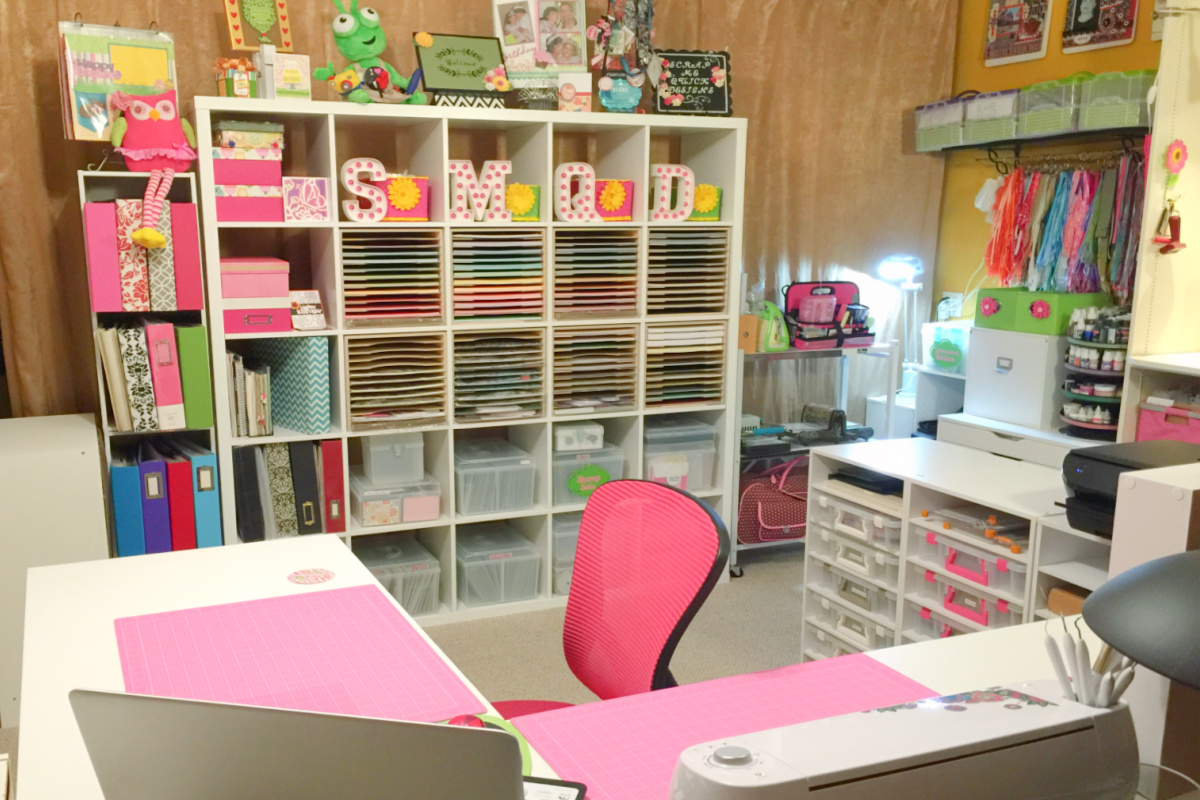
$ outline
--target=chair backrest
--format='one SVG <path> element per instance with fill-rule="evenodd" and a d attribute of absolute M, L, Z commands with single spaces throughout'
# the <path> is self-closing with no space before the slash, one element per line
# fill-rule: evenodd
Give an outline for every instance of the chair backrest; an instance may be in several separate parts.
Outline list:
<path fill-rule="evenodd" d="M 648 481 L 620 480 L 603 485 L 591 495 L 583 515 L 564 628 L 564 655 L 575 676 L 603 700 L 674 686 L 668 664 L 680 638 L 715 585 L 729 555 L 730 541 L 724 524 L 706 503 L 676 489 Z"/>

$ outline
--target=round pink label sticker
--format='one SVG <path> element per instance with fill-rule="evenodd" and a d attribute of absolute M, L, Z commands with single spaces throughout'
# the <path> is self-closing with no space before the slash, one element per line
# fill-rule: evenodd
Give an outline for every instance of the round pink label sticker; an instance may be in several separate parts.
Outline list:
<path fill-rule="evenodd" d="M 310 568 L 296 571 L 290 574 L 287 579 L 293 583 L 303 585 L 310 585 L 323 583 L 332 580 L 334 576 L 334 572 L 321 568 Z"/>

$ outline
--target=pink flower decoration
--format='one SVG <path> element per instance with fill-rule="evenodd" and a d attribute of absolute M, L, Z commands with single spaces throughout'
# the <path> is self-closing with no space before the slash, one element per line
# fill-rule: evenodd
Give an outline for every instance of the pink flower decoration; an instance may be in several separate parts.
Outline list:
<path fill-rule="evenodd" d="M 984 317 L 989 317 L 995 314 L 999 311 L 999 304 L 995 298 L 989 297 L 984 297 L 980 303 L 980 310 Z"/>
<path fill-rule="evenodd" d="M 1185 143 L 1181 140 L 1177 139 L 1172 142 L 1168 147 L 1165 161 L 1165 165 L 1169 173 L 1173 175 L 1179 175 L 1186 164 L 1188 157 L 1188 151 Z"/>
<path fill-rule="evenodd" d="M 1045 319 L 1049 317 L 1051 309 L 1049 303 L 1044 300 L 1038 300 L 1030 305 L 1030 312 L 1035 319 Z"/>

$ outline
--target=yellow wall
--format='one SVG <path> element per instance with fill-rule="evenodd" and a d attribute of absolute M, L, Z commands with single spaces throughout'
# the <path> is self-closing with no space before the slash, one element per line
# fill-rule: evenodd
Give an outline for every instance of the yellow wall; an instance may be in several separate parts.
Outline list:
<path fill-rule="evenodd" d="M 1150 40 L 1153 0 L 1141 0 L 1135 41 L 1129 45 L 1068 55 L 1062 53 L 1061 32 L 1070 0 L 1053 0 L 1053 14 L 1046 56 L 1041 59 L 989 68 L 984 66 L 983 51 L 988 3 L 984 0 L 960 0 L 960 5 L 953 90 L 955 94 L 970 89 L 986 92 L 1019 87 L 1033 83 L 1065 77 L 1080 71 L 1101 72 L 1156 68 L 1159 61 L 1160 42 Z M 944 183 L 937 262 L 934 278 L 935 303 L 943 291 L 964 291 L 969 281 L 979 268 L 990 231 L 983 214 L 974 208 L 973 200 L 985 180 L 998 174 L 987 161 L 985 151 L 963 151 L 948 154 Z M 981 271 L 971 283 L 971 289 L 980 285 Z M 973 315 L 973 307 L 963 309 L 967 316 Z"/>

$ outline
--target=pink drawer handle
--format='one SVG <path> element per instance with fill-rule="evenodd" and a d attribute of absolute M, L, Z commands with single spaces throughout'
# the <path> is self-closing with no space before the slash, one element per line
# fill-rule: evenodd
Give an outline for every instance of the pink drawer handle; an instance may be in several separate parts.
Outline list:
<path fill-rule="evenodd" d="M 967 608 L 954 602 L 957 590 L 952 586 L 947 589 L 947 591 L 944 603 L 946 609 L 986 627 L 988 624 L 988 618 L 987 601 L 981 599 L 980 602 L 981 611 L 974 611 Z"/>
<path fill-rule="evenodd" d="M 953 630 L 949 624 L 943 624 L 943 630 L 939 638 L 949 638 L 954 634 Z"/>
<path fill-rule="evenodd" d="M 959 551 L 955 548 L 949 548 L 945 563 L 945 568 L 951 573 L 967 579 L 984 586 L 988 586 L 989 580 L 986 566 L 986 562 L 981 561 L 981 569 L 977 572 L 968 569 L 956 563 Z"/>
<path fill-rule="evenodd" d="M 1009 570 L 1009 563 L 1007 559 L 1001 558 L 996 559 L 996 568 L 998 572 L 1007 573 Z"/>
<path fill-rule="evenodd" d="M 935 546 L 937 545 L 937 538 L 936 534 L 932 531 L 926 531 L 926 535 L 925 537 L 928 544 Z"/>
<path fill-rule="evenodd" d="M 932 618 L 932 613 L 930 609 L 922 608 L 920 614 L 921 618 L 924 620 L 928 620 Z"/>

